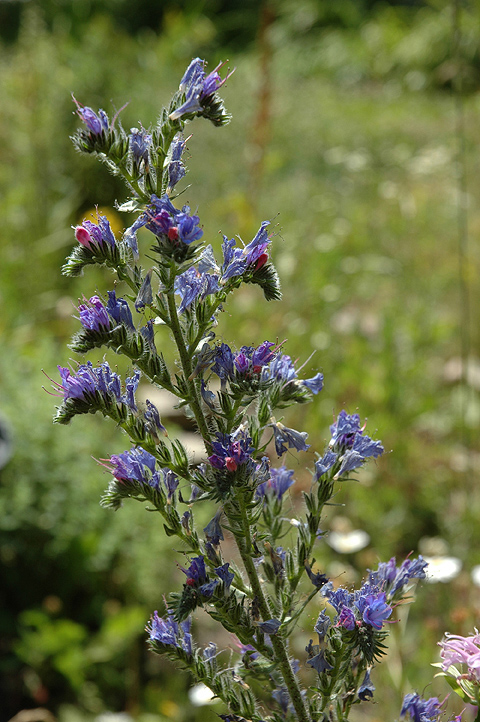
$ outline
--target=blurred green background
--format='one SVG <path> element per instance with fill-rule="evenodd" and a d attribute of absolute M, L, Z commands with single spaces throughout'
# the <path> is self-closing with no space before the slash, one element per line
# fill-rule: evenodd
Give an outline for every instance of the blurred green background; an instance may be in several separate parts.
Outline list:
<path fill-rule="evenodd" d="M 191 0 L 150 3 L 146 0 L 0 0 L 0 185 L 1 299 L 0 412 L 13 453 L 0 472 L 0 722 L 5 722 L 24 709 L 41 708 L 38 719 L 83 722 L 122 712 L 145 722 L 210 722 L 222 706 L 194 707 L 186 695 L 192 681 L 146 651 L 143 628 L 153 609 L 161 608 L 163 593 L 181 585 L 181 577 L 155 518 L 133 504 L 115 514 L 99 508 L 99 498 L 108 480 L 94 460 L 128 448 L 118 430 L 94 417 L 76 419 L 71 428 L 51 426 L 55 400 L 41 388 L 70 357 L 67 344 L 78 323 L 73 317 L 76 299 L 112 288 L 109 273 L 93 269 L 75 281 L 60 276 L 60 266 L 74 243 L 70 226 L 80 222 L 95 206 L 108 207 L 125 198 L 124 188 L 92 159 L 76 155 L 68 138 L 77 124 L 71 93 L 82 103 L 112 113 L 129 101 L 121 116 L 125 128 L 153 123 L 193 56 L 207 57 L 210 69 L 226 58 L 237 70 L 222 92 L 233 123 L 221 130 L 199 120 L 192 126 L 187 199 L 200 214 L 206 238 L 218 251 L 222 233 L 250 240 L 265 217 L 278 225 L 273 254 L 283 284 L 283 301 L 265 305 L 257 288 L 243 288 L 219 322 L 218 337 L 238 345 L 287 338 L 286 351 L 309 366 L 325 373 L 325 389 L 315 403 L 287 416 L 292 426 L 309 431 L 312 447 L 322 451 L 333 417 L 342 407 L 362 415 L 390 453 L 360 474 L 360 484 L 343 485 L 324 529 L 368 531 L 370 543 L 361 551 L 344 553 L 322 543 L 316 558 L 332 577 L 346 567 L 345 582 L 356 581 L 379 560 L 418 552 L 461 560 L 462 570 L 451 580 L 423 585 L 408 620 L 392 627 L 390 655 L 375 673 L 376 699 L 357 719 L 395 719 L 405 691 L 446 694 L 446 684 L 432 680 L 437 642 L 446 631 L 468 634 L 479 621 L 480 600 L 470 572 L 480 561 L 480 443 L 479 230 L 480 2 L 389 3 L 370 0 Z M 304 465 L 291 458 L 298 480 L 294 508 L 310 476 Z M 308 619 L 297 646 L 299 657 L 311 634 Z M 120 231 L 130 220 L 111 211 L 111 221 Z M 209 639 L 218 632 L 197 625 L 196 635 Z"/>

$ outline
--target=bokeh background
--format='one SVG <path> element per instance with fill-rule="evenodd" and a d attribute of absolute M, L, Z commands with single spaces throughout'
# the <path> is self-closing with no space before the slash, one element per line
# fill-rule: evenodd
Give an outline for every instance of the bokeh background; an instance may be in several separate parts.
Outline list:
<path fill-rule="evenodd" d="M 418 589 L 416 605 L 398 613 L 404 619 L 391 627 L 390 654 L 374 674 L 378 695 L 357 719 L 377 721 L 397 718 L 404 692 L 447 693 L 445 682 L 432 680 L 438 641 L 445 631 L 468 634 L 479 621 L 480 511 L 480 340 L 478 327 L 480 200 L 480 2 L 376 2 L 372 0 L 160 0 L 0 0 L 0 333 L 0 454 L 0 722 L 6 722 L 23 710 L 38 710 L 17 722 L 91 722 L 115 713 L 143 722 L 210 722 L 221 706 L 196 706 L 186 695 L 192 681 L 146 651 L 144 625 L 166 591 L 180 586 L 182 577 L 154 516 L 132 504 L 116 514 L 99 508 L 99 499 L 108 479 L 94 460 L 124 451 L 126 440 L 113 426 L 94 417 L 76 419 L 71 427 L 55 427 L 50 423 L 56 399 L 41 390 L 58 365 L 69 362 L 68 339 L 77 327 L 74 305 L 80 297 L 108 291 L 113 280 L 102 270 L 92 269 L 81 279 L 62 278 L 59 267 L 74 243 L 72 228 L 98 206 L 110 209 L 126 192 L 94 159 L 76 155 L 69 139 L 77 124 L 71 93 L 82 103 L 111 114 L 128 102 L 121 116 L 125 128 L 153 123 L 193 56 L 206 57 L 211 69 L 222 59 L 237 70 L 222 92 L 234 121 L 221 130 L 199 120 L 192 126 L 187 197 L 200 214 L 207 240 L 220 249 L 220 231 L 249 240 L 266 217 L 278 225 L 273 254 L 283 283 L 284 300 L 267 306 L 257 288 L 242 289 L 221 319 L 218 336 L 238 345 L 288 339 L 285 351 L 307 363 L 308 370 L 325 372 L 325 389 L 315 403 L 289 415 L 290 425 L 309 431 L 312 446 L 321 452 L 334 416 L 341 408 L 360 413 L 390 453 L 360 474 L 360 483 L 342 485 L 337 502 L 325 520 L 326 537 L 315 556 L 329 575 L 355 583 L 380 560 L 421 552 L 436 559 L 434 579 Z M 294 511 L 310 477 L 304 463 L 292 458 L 298 481 L 290 502 Z M 120 232 L 131 220 L 109 209 L 111 224 Z M 316 609 L 301 631 L 298 654 L 308 641 Z M 200 621 L 196 633 L 207 640 L 218 633 Z"/>

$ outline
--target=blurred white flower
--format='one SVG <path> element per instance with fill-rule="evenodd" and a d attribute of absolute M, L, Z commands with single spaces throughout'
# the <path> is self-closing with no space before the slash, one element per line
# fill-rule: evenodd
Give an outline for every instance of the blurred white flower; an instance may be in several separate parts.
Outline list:
<path fill-rule="evenodd" d="M 366 547 L 369 543 L 370 539 L 368 533 L 362 530 L 353 530 L 349 531 L 331 531 L 325 538 L 328 545 L 335 551 L 342 554 L 355 553 Z"/>
<path fill-rule="evenodd" d="M 480 587 L 480 565 L 477 565 L 472 569 L 471 574 L 473 583 L 477 586 Z"/>
<path fill-rule="evenodd" d="M 192 705 L 197 706 L 202 706 L 210 704 L 215 702 L 214 693 L 206 685 L 202 683 L 198 683 L 189 689 L 188 696 L 190 701 Z"/>
<path fill-rule="evenodd" d="M 426 556 L 424 558 L 428 565 L 426 572 L 426 581 L 430 583 L 436 583 L 440 582 L 447 583 L 457 577 L 461 570 L 462 566 L 461 560 L 455 557 L 447 556 L 434 556 L 430 557 Z"/>

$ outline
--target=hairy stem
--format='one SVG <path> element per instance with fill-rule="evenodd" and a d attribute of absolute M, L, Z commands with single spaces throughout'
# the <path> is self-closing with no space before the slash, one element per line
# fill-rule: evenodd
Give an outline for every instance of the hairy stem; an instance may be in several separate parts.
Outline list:
<path fill-rule="evenodd" d="M 250 526 L 244 504 L 239 500 L 242 516 L 242 523 L 243 535 L 234 535 L 253 593 L 258 601 L 259 609 L 264 622 L 272 617 L 269 605 L 256 571 L 251 554 L 252 543 Z M 283 678 L 299 722 L 310 722 L 310 716 L 305 705 L 297 679 L 292 670 L 285 643 L 279 636 L 271 635 L 271 641 L 277 663 Z"/>

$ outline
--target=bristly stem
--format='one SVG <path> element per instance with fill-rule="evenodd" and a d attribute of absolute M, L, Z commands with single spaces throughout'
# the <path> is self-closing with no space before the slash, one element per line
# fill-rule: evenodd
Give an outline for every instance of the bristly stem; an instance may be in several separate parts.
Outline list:
<path fill-rule="evenodd" d="M 251 554 L 252 544 L 251 531 L 243 499 L 237 499 L 241 512 L 241 522 L 243 535 L 235 534 L 235 540 L 241 556 L 253 593 L 257 599 L 261 616 L 265 622 L 272 617 L 267 599 L 264 594 Z M 271 641 L 275 656 L 299 722 L 312 722 L 304 702 L 298 681 L 292 669 L 284 641 L 276 635 L 271 635 Z"/>
<path fill-rule="evenodd" d="M 192 377 L 192 363 L 186 345 L 178 317 L 178 313 L 173 290 L 175 275 L 173 267 L 170 274 L 170 287 L 166 290 L 170 320 L 170 325 L 178 351 L 180 358 L 180 362 L 189 393 L 189 402 L 199 429 L 199 431 L 203 439 L 207 453 L 211 453 L 210 432 L 203 413 L 196 386 Z"/>

